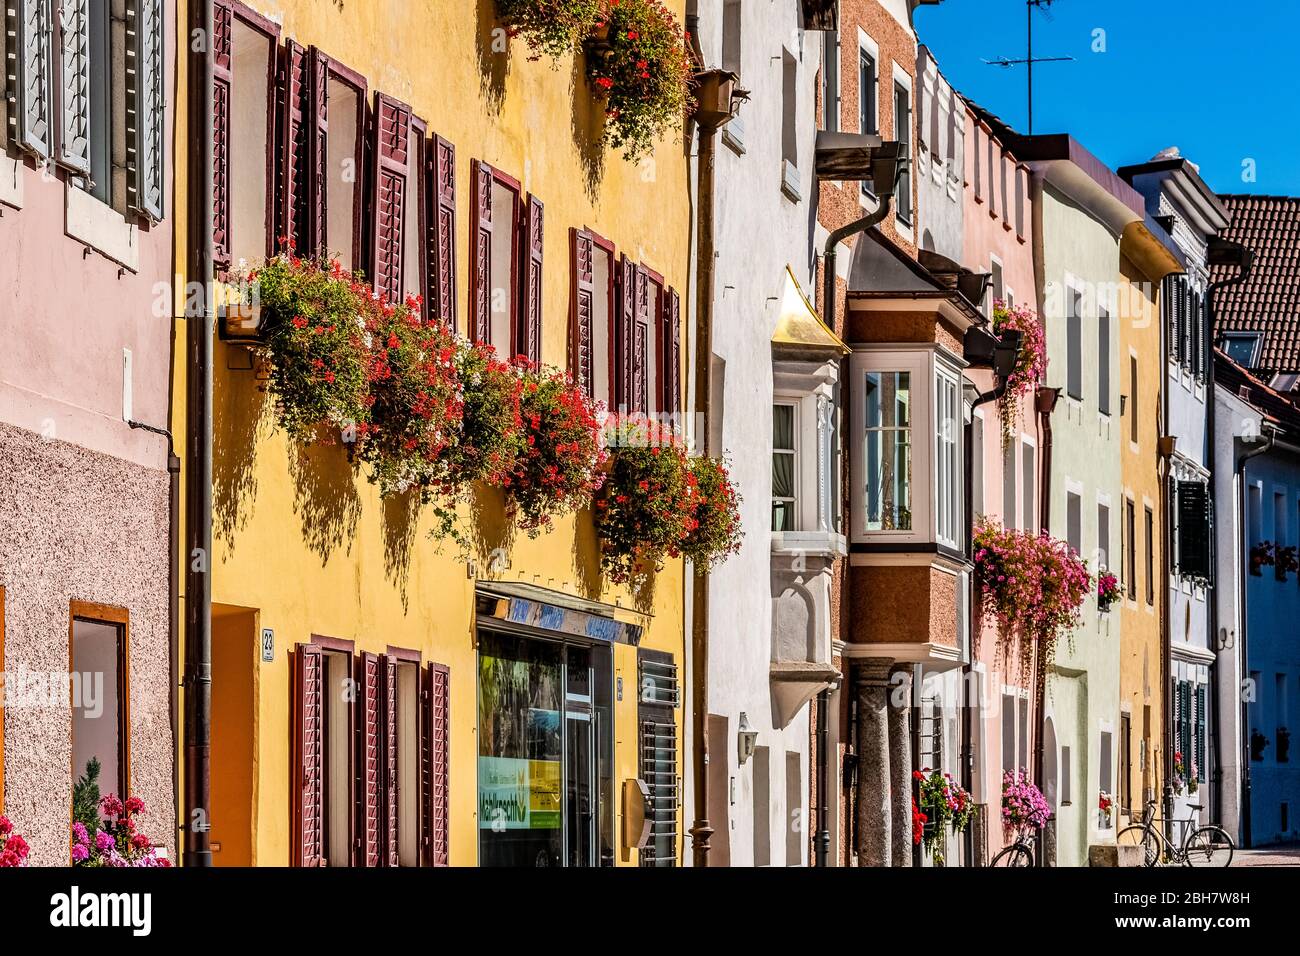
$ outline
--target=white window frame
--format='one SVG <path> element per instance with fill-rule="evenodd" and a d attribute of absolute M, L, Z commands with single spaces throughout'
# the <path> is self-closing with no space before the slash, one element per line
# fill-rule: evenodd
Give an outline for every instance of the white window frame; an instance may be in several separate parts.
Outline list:
<path fill-rule="evenodd" d="M 801 402 L 799 398 L 778 394 L 773 397 L 773 421 L 775 425 L 775 411 L 777 407 L 789 408 L 791 412 L 792 447 L 788 449 L 777 449 L 773 436 L 772 456 L 774 461 L 778 454 L 788 455 L 793 458 L 792 479 L 792 496 L 778 498 L 773 487 L 771 497 L 773 512 L 778 501 L 790 504 L 791 526 L 783 529 L 769 528 L 775 533 L 779 533 L 804 530 L 801 512 L 801 469 L 803 455 L 801 455 L 801 435 L 802 427 Z"/>
<path fill-rule="evenodd" d="M 963 429 L 964 418 L 961 374 L 940 362 L 936 362 L 931 391 L 935 399 L 932 418 L 932 432 L 935 437 L 935 460 L 932 475 L 932 499 L 936 504 L 934 520 L 934 541 L 957 550 L 961 545 L 963 522 Z M 950 437 L 944 434 L 940 393 L 946 387 L 950 389 L 953 408 Z M 950 486 L 947 490 L 946 501 L 940 500 L 944 490 L 944 454 L 951 448 L 951 473 L 946 477 Z M 944 536 L 941 530 L 941 523 L 946 509 L 951 519 L 951 535 Z"/>
<path fill-rule="evenodd" d="M 913 78 L 896 61 L 892 63 L 892 82 L 890 87 L 891 105 L 893 112 L 893 140 L 899 140 L 899 119 L 897 115 L 895 86 L 902 86 L 907 92 L 910 115 L 914 115 L 917 111 Z M 893 205 L 895 226 L 900 235 L 909 241 L 913 240 L 918 212 L 916 197 L 909 193 L 915 181 L 914 175 L 909 175 L 908 218 L 904 219 L 898 213 L 897 195 Z M 915 169 L 916 137 L 915 130 L 909 127 L 907 146 L 907 158 L 910 171 Z"/>
<path fill-rule="evenodd" d="M 837 470 L 831 456 L 823 453 L 823 424 L 837 431 L 839 426 L 834 417 L 834 390 L 839 378 L 839 362 L 827 362 L 819 366 L 803 362 L 779 361 L 774 363 L 773 404 L 793 405 L 795 409 L 794 431 L 796 447 L 795 482 L 795 511 L 792 528 L 782 532 L 772 531 L 775 540 L 780 539 L 789 547 L 795 540 L 825 542 L 834 550 L 844 551 L 844 541 L 837 526 L 837 510 L 831 505 L 839 498 L 836 490 Z M 821 416 L 824 408 L 830 421 L 823 423 Z M 831 435 L 831 454 L 838 444 Z"/>
<path fill-rule="evenodd" d="M 851 393 L 853 397 L 847 416 L 853 465 L 849 472 L 854 476 L 850 499 L 850 540 L 855 543 L 941 544 L 958 548 L 964 524 L 963 462 L 965 410 L 961 388 L 963 362 L 931 345 L 910 347 L 896 344 L 859 346 L 850 357 Z M 863 401 L 867 373 L 910 373 L 911 428 L 910 445 L 912 482 L 909 487 L 909 504 L 912 520 L 910 530 L 867 530 L 866 428 Z M 935 506 L 938 482 L 937 439 L 939 412 L 936 407 L 937 379 L 942 375 L 957 385 L 956 434 L 956 459 L 958 466 L 954 506 L 956 542 L 941 541 L 938 536 L 938 514 Z"/>

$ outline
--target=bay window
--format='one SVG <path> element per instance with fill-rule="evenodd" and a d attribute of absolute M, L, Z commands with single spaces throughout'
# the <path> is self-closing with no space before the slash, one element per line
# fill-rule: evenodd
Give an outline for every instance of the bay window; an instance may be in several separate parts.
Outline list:
<path fill-rule="evenodd" d="M 933 542 L 953 550 L 962 547 L 964 522 L 963 434 L 964 408 L 960 362 L 930 347 L 905 350 L 892 347 L 860 349 L 852 358 L 852 411 L 854 477 L 852 541 L 861 544 Z"/>

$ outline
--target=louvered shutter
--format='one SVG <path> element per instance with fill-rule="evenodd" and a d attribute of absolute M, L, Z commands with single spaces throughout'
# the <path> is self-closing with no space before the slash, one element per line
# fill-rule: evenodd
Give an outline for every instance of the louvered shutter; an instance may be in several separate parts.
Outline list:
<path fill-rule="evenodd" d="M 307 226 L 312 128 L 311 124 L 309 59 L 306 49 L 291 39 L 286 39 L 281 52 L 278 75 L 279 97 L 279 172 L 277 184 L 277 236 L 306 251 L 308 231 Z"/>
<path fill-rule="evenodd" d="M 631 406 L 638 414 L 648 415 L 650 389 L 653 383 L 649 383 L 649 351 L 654 345 L 652 308 L 649 277 L 643 268 L 637 267 L 635 282 L 636 309 L 633 325 L 632 360 L 633 365 Z"/>
<path fill-rule="evenodd" d="M 1176 285 L 1175 317 L 1176 319 L 1174 355 L 1176 361 L 1180 366 L 1186 363 L 1185 339 L 1186 333 L 1187 295 L 1187 287 L 1185 281 L 1179 276 Z"/>
<path fill-rule="evenodd" d="M 526 259 L 522 266 L 522 291 L 520 312 L 518 352 L 534 363 L 540 363 L 542 319 L 544 210 L 542 202 L 530 194 L 526 198 L 522 236 L 522 244 Z"/>
<path fill-rule="evenodd" d="M 423 710 L 424 731 L 422 768 L 424 815 L 423 845 L 426 864 L 432 866 L 449 866 L 449 751 L 450 715 L 449 710 L 450 674 L 446 665 L 431 662 L 426 669 L 424 677 Z"/>
<path fill-rule="evenodd" d="M 297 793 L 294 797 L 294 861 L 298 866 L 313 867 L 323 865 L 323 773 L 324 751 L 323 726 L 324 708 L 323 685 L 324 675 L 323 658 L 320 646 L 304 644 L 299 646 L 294 657 L 293 683 L 294 727 L 293 766 L 297 769 L 296 780 Z"/>
<path fill-rule="evenodd" d="M 318 255 L 327 254 L 330 249 L 326 213 L 328 177 L 330 173 L 341 174 L 341 171 L 327 170 L 329 60 L 318 48 L 311 47 L 309 68 L 310 86 L 309 96 L 310 108 L 309 140 L 307 146 L 310 167 L 309 196 L 306 224 L 309 252 Z M 337 244 L 345 241 L 352 246 L 355 236 L 335 237 Z"/>
<path fill-rule="evenodd" d="M 233 75 L 232 71 L 233 9 L 231 0 L 213 0 L 213 84 L 212 151 L 213 155 L 212 238 L 214 264 L 221 269 L 231 266 L 232 232 L 230 197 L 230 115 Z"/>
<path fill-rule="evenodd" d="M 375 166 L 372 233 L 373 283 L 375 290 L 394 302 L 402 302 L 405 210 L 407 200 L 411 137 L 411 111 L 408 106 L 382 93 L 377 93 L 375 103 L 373 153 Z"/>
<path fill-rule="evenodd" d="M 571 229 L 571 253 L 573 301 L 570 336 L 570 371 L 579 388 L 589 396 L 594 396 L 594 364 L 592 351 L 594 302 L 594 237 L 584 230 Z"/>
<path fill-rule="evenodd" d="M 58 141 L 57 160 L 63 166 L 88 176 L 90 172 L 90 103 L 89 0 L 61 0 L 58 9 L 58 55 L 59 77 L 56 89 L 58 101 L 57 116 Z"/>
<path fill-rule="evenodd" d="M 615 355 L 617 365 L 615 379 L 615 404 L 622 413 L 631 413 L 636 409 L 633 403 L 634 351 L 633 343 L 635 335 L 637 304 L 637 266 L 625 254 L 621 260 L 618 285 L 618 314 L 615 321 Z"/>
<path fill-rule="evenodd" d="M 383 708 L 383 746 L 384 752 L 383 793 L 385 865 L 395 867 L 400 866 L 399 847 L 399 792 L 398 755 L 397 658 L 384 655 L 381 660 Z"/>
<path fill-rule="evenodd" d="M 1207 735 L 1206 730 L 1207 723 L 1206 688 L 1205 684 L 1197 684 L 1195 691 L 1197 743 L 1195 749 L 1197 766 L 1196 779 L 1206 778 Z"/>
<path fill-rule="evenodd" d="M 427 155 L 426 224 L 428 235 L 427 259 L 432 276 L 430 289 L 426 297 L 430 301 L 425 313 L 436 309 L 436 315 L 453 330 L 457 328 L 456 304 L 455 215 L 456 203 L 455 180 L 455 147 L 448 141 L 436 135 L 431 139 Z"/>
<path fill-rule="evenodd" d="M 1207 485 L 1202 482 L 1180 481 L 1175 484 L 1176 518 L 1178 531 L 1176 557 L 1178 570 L 1183 574 L 1208 580 L 1210 576 L 1210 505 Z"/>
<path fill-rule="evenodd" d="M 17 145 L 41 158 L 49 158 L 51 151 L 51 106 L 52 22 L 50 0 L 10 0 L 15 31 L 14 41 L 16 57 L 13 87 Z"/>
<path fill-rule="evenodd" d="M 470 304 L 471 308 L 470 335 L 476 342 L 488 342 L 490 337 L 492 284 L 491 265 L 491 251 L 493 227 L 492 214 L 493 177 L 491 168 L 476 160 L 472 167 L 473 198 L 471 255 L 472 259 Z M 509 348 L 507 343 L 497 343 L 502 354 Z M 509 228 L 507 224 L 502 224 L 502 228 Z"/>
<path fill-rule="evenodd" d="M 127 201 L 130 208 L 156 222 L 163 218 L 165 189 L 165 147 L 164 142 L 165 110 L 164 63 L 165 48 L 163 0 L 128 0 L 126 27 L 126 83 Z"/>
<path fill-rule="evenodd" d="M 681 414 L 681 353 L 680 348 L 681 332 L 680 297 L 676 290 L 669 288 L 666 293 L 665 320 L 664 324 L 665 346 L 663 352 L 663 378 L 664 384 L 663 409 L 675 417 Z"/>
<path fill-rule="evenodd" d="M 1201 293 L 1197 292 L 1195 299 L 1195 333 L 1194 354 L 1195 358 L 1194 369 L 1197 378 L 1204 376 L 1206 357 L 1206 319 L 1205 300 Z"/>
<path fill-rule="evenodd" d="M 358 690 L 361 707 L 361 714 L 358 764 L 359 788 L 362 798 L 360 810 L 360 861 L 369 868 L 382 865 L 382 781 L 384 757 L 382 735 L 383 704 L 380 658 L 372 653 L 361 653 L 360 658 L 360 678 Z"/>

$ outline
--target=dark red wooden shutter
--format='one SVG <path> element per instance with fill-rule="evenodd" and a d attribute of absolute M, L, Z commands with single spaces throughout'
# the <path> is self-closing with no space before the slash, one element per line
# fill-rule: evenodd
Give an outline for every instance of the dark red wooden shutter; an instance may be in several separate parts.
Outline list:
<path fill-rule="evenodd" d="M 423 701 L 423 783 L 424 825 L 423 844 L 426 866 L 449 866 L 449 774 L 450 716 L 449 709 L 450 673 L 446 665 L 431 662 L 425 670 Z"/>
<path fill-rule="evenodd" d="M 664 330 L 663 368 L 662 373 L 664 385 L 663 409 L 677 418 L 681 411 L 681 351 L 680 346 L 681 334 L 680 298 L 676 290 L 671 288 L 666 291 L 666 300 Z"/>
<path fill-rule="evenodd" d="M 632 357 L 633 366 L 631 406 L 635 412 L 643 415 L 648 414 L 650 389 L 653 384 L 648 381 L 649 363 L 649 350 L 653 347 L 654 337 L 652 331 L 653 321 L 649 277 L 643 268 L 637 267 L 635 281 L 636 308 L 633 324 Z"/>
<path fill-rule="evenodd" d="M 324 671 L 321 647 L 302 643 L 294 656 L 292 680 L 293 720 L 293 812 L 294 864 L 312 868 L 323 864 L 323 787 L 324 737 L 323 733 L 324 701 L 323 691 Z"/>
<path fill-rule="evenodd" d="M 533 362 L 541 364 L 542 303 L 543 291 L 543 252 L 544 212 L 543 203 L 530 193 L 526 196 L 522 234 L 522 247 L 526 260 L 522 264 L 522 290 L 520 310 L 518 352 Z"/>
<path fill-rule="evenodd" d="M 398 691 L 397 658 L 386 655 L 381 658 L 384 710 L 383 727 L 384 765 L 383 783 L 385 831 L 385 866 L 396 867 L 400 865 L 399 850 L 398 735 Z"/>
<path fill-rule="evenodd" d="M 326 215 L 328 177 L 332 171 L 327 169 L 329 60 L 317 48 L 311 47 L 310 82 L 311 134 L 308 145 L 311 172 L 309 209 L 307 215 L 308 250 L 313 254 L 325 254 L 330 250 Z"/>
<path fill-rule="evenodd" d="M 426 220 L 428 236 L 427 257 L 431 278 L 426 313 L 440 318 L 453 330 L 457 328 L 456 302 L 455 212 L 456 206 L 455 175 L 455 147 L 448 141 L 436 135 L 430 139 L 427 159 Z"/>
<path fill-rule="evenodd" d="M 403 300 L 403 246 L 411 141 L 411 111 L 408 106 L 382 93 L 377 93 L 375 103 L 373 154 L 374 170 L 372 276 L 375 290 L 395 303 Z"/>
<path fill-rule="evenodd" d="M 614 403 L 618 412 L 631 413 L 636 409 L 633 400 L 634 346 L 637 306 L 637 266 L 625 254 L 621 259 L 618 287 L 618 312 L 615 322 L 615 353 L 617 366 L 615 377 L 615 394 Z"/>
<path fill-rule="evenodd" d="M 471 246 L 470 337 L 479 342 L 490 341 L 492 284 L 491 265 L 491 251 L 493 227 L 492 214 L 493 175 L 490 166 L 475 160 L 472 166 L 473 208 L 471 219 Z M 498 343 L 501 353 L 505 352 L 508 346 L 504 343 Z M 508 224 L 502 224 L 502 228 L 509 228 Z"/>
<path fill-rule="evenodd" d="M 594 396 L 594 359 L 592 350 L 594 302 L 595 295 L 594 280 L 594 236 L 583 230 L 571 229 L 571 280 L 573 292 L 570 337 L 569 369 L 576 383 L 586 394 Z"/>
<path fill-rule="evenodd" d="M 308 230 L 306 225 L 311 167 L 310 145 L 312 138 L 312 126 L 307 120 L 310 115 L 310 93 L 309 62 L 306 49 L 288 38 L 281 49 L 279 73 L 280 155 L 276 208 L 277 214 L 277 239 L 288 239 L 301 249 L 306 250 Z"/>
<path fill-rule="evenodd" d="M 231 264 L 230 157 L 230 119 L 232 76 L 231 64 L 232 52 L 233 8 L 230 0 L 213 0 L 213 125 L 212 132 L 213 178 L 212 240 L 214 266 L 227 269 Z"/>
<path fill-rule="evenodd" d="M 380 659 L 376 654 L 364 652 L 359 655 L 360 663 L 359 691 L 361 710 L 359 753 L 359 788 L 362 800 L 360 808 L 360 862 L 368 868 L 382 865 L 382 811 L 383 759 L 382 726 L 383 714 L 382 684 Z"/>

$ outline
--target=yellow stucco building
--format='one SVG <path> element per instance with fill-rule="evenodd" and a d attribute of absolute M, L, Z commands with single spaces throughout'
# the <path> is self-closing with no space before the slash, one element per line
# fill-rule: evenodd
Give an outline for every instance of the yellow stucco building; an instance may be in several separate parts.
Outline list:
<path fill-rule="evenodd" d="M 1105 557 L 1110 570 L 1120 579 L 1121 597 L 1115 608 L 1120 616 L 1120 689 L 1116 791 L 1112 794 L 1116 829 L 1141 820 L 1145 802 L 1162 791 L 1163 654 L 1162 604 L 1165 585 L 1164 556 L 1165 549 L 1158 439 L 1165 432 L 1161 375 L 1163 362 L 1159 294 L 1165 276 L 1183 269 L 1160 225 L 1150 220 L 1128 224 L 1121 239 L 1117 318 L 1119 355 L 1117 388 L 1121 398 L 1120 433 L 1122 492 L 1120 502 L 1121 554 Z"/>
<path fill-rule="evenodd" d="M 211 844 L 216 865 L 375 864 L 669 865 L 680 860 L 684 642 L 682 564 L 674 559 L 637 592 L 603 579 L 590 515 L 563 518 L 536 540 L 508 527 L 499 489 L 480 488 L 463 516 L 475 528 L 469 557 L 430 536 L 432 520 L 410 497 L 382 498 L 339 445 L 297 445 L 276 429 L 255 350 L 223 336 L 214 348 L 213 423 Z M 614 318 L 649 336 L 632 361 L 633 405 L 653 413 L 679 406 L 685 356 L 668 329 L 688 285 L 690 213 L 687 151 L 670 138 L 639 164 L 602 144 L 603 109 L 585 78 L 583 57 L 537 60 L 495 20 L 493 3 L 331 3 L 318 0 L 217 1 L 214 39 L 216 74 L 214 229 L 218 277 L 261 260 L 280 236 L 317 237 L 347 266 L 382 278 L 376 239 L 402 241 L 393 290 L 427 294 L 429 307 L 466 333 L 571 369 L 578 286 L 593 288 L 591 390 L 612 407 L 626 394 Z M 631 850 L 622 815 L 638 808 L 636 781 L 647 784 L 648 846 Z M 177 338 L 173 434 L 185 434 L 184 334 Z M 375 170 L 396 170 L 406 189 L 394 210 Z M 184 157 L 186 123 L 183 75 L 175 155 Z M 188 184 L 180 161 L 175 208 L 184 213 Z M 391 134 L 410 144 L 395 167 Z M 320 758 L 303 761 L 304 740 Z"/>

